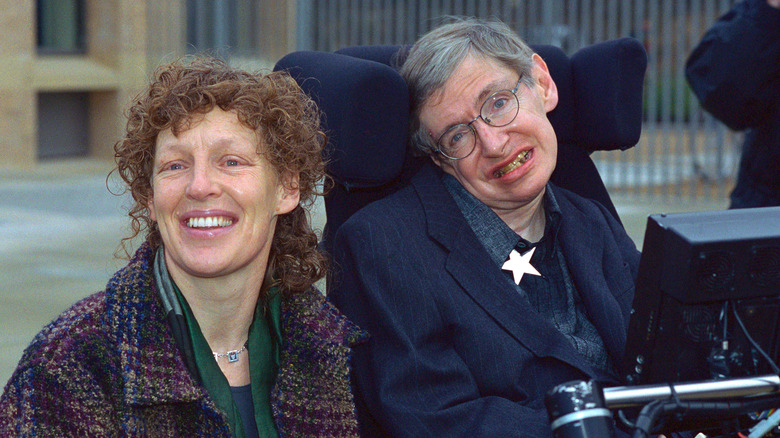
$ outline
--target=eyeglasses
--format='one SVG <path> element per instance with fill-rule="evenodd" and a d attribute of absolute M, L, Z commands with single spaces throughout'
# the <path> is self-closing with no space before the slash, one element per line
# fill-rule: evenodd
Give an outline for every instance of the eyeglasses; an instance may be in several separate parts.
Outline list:
<path fill-rule="evenodd" d="M 475 147 L 477 134 L 472 125 L 476 121 L 481 118 L 487 125 L 494 127 L 501 127 L 510 124 L 516 117 L 519 111 L 519 100 L 517 94 L 523 76 L 521 75 L 514 89 L 510 90 L 501 90 L 490 95 L 481 106 L 480 114 L 469 122 L 452 126 L 443 133 L 438 140 L 434 152 L 452 160 L 458 160 L 466 157 L 471 154 Z"/>

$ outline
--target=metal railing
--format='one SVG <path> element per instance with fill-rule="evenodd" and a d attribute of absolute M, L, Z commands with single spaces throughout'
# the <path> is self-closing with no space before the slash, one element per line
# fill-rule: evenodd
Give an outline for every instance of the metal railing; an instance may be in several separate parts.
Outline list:
<path fill-rule="evenodd" d="M 725 200 L 733 184 L 741 146 L 741 135 L 730 131 L 702 110 L 684 79 L 684 64 L 687 56 L 709 26 L 737 0 L 407 0 L 297 0 L 297 49 L 331 51 L 347 46 L 382 44 L 411 44 L 420 35 L 435 26 L 447 15 L 466 15 L 500 19 L 510 25 L 529 43 L 558 45 L 570 54 L 583 47 L 597 42 L 628 36 L 640 39 L 648 53 L 648 67 L 645 81 L 643 134 L 636 148 L 621 152 L 596 152 L 593 157 L 611 193 L 627 193 L 632 195 L 694 197 Z"/>

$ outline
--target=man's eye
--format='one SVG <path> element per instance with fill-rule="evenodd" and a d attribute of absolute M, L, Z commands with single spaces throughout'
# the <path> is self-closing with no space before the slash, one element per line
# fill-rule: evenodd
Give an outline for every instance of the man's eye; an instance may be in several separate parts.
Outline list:
<path fill-rule="evenodd" d="M 467 143 L 466 136 L 469 135 L 469 130 L 455 130 L 446 140 L 445 144 L 448 149 L 452 150 L 460 148 L 465 143 Z"/>
<path fill-rule="evenodd" d="M 502 109 L 507 103 L 508 99 L 506 98 L 499 98 L 494 101 L 492 109 L 497 111 L 498 110 Z"/>
<path fill-rule="evenodd" d="M 180 164 L 176 163 L 172 164 L 171 164 L 166 168 L 169 170 L 180 170 L 184 167 Z"/>
<path fill-rule="evenodd" d="M 227 166 L 232 166 L 230 167 L 238 166 L 239 164 L 237 160 L 227 160 L 226 163 Z"/>

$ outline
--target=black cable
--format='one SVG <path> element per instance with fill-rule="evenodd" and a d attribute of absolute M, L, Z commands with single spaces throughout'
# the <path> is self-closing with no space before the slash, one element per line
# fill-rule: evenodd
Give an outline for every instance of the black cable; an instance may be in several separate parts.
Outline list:
<path fill-rule="evenodd" d="M 656 422 L 658 418 L 664 410 L 664 405 L 668 402 L 665 400 L 656 400 L 645 405 L 640 412 L 635 423 L 635 428 L 632 437 L 635 438 L 644 438 L 648 437 L 653 426 Z"/>
<path fill-rule="evenodd" d="M 768 362 L 774 374 L 780 375 L 780 369 L 764 350 L 760 347 L 756 341 L 751 337 L 744 324 L 739 316 L 736 307 L 738 306 L 732 306 L 732 312 L 736 320 L 740 326 L 743 333 L 751 344 Z"/>
<path fill-rule="evenodd" d="M 722 319 L 723 323 L 723 332 L 721 345 L 723 348 L 724 343 L 728 342 L 728 306 L 729 302 L 727 299 L 723 304 L 723 308 L 721 314 Z"/>
<path fill-rule="evenodd" d="M 617 411 L 618 417 L 618 418 L 623 425 L 630 429 L 635 429 L 635 423 L 630 420 L 626 417 L 625 412 L 621 409 Z"/>
<path fill-rule="evenodd" d="M 678 405 L 681 403 L 678 395 L 674 386 L 674 384 L 670 383 L 668 383 L 669 388 L 670 392 L 670 395 L 669 399 L 673 402 Z"/>
<path fill-rule="evenodd" d="M 768 396 L 743 399 L 712 401 L 684 401 L 656 400 L 644 406 L 636 420 L 633 438 L 645 438 L 649 436 L 657 420 L 663 416 L 684 411 L 687 414 L 707 414 L 711 419 L 713 415 L 724 414 L 731 416 L 740 413 L 753 412 L 780 406 L 780 394 L 773 394 Z"/>
<path fill-rule="evenodd" d="M 675 409 L 674 413 L 678 416 L 677 420 L 681 420 L 687 412 L 687 410 L 681 401 L 677 392 L 673 384 L 669 383 L 670 393 L 670 399 L 678 409 Z"/>

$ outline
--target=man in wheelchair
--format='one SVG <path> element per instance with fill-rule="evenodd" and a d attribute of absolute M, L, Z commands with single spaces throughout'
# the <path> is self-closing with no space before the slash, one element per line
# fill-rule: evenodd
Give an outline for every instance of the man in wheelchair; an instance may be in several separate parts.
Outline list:
<path fill-rule="evenodd" d="M 338 229 L 334 243 L 334 276 L 329 295 L 339 308 L 372 336 L 370 341 L 354 349 L 353 372 L 362 432 L 368 436 L 552 436 L 543 398 L 548 390 L 569 380 L 600 380 L 607 385 L 617 383 L 624 347 L 640 254 L 618 220 L 604 205 L 556 186 L 549 181 L 556 166 L 558 140 L 547 115 L 558 105 L 558 89 L 544 60 L 503 23 L 458 18 L 427 33 L 411 49 L 400 71 L 412 95 L 411 142 L 431 159 L 402 190 L 359 211 Z"/>

